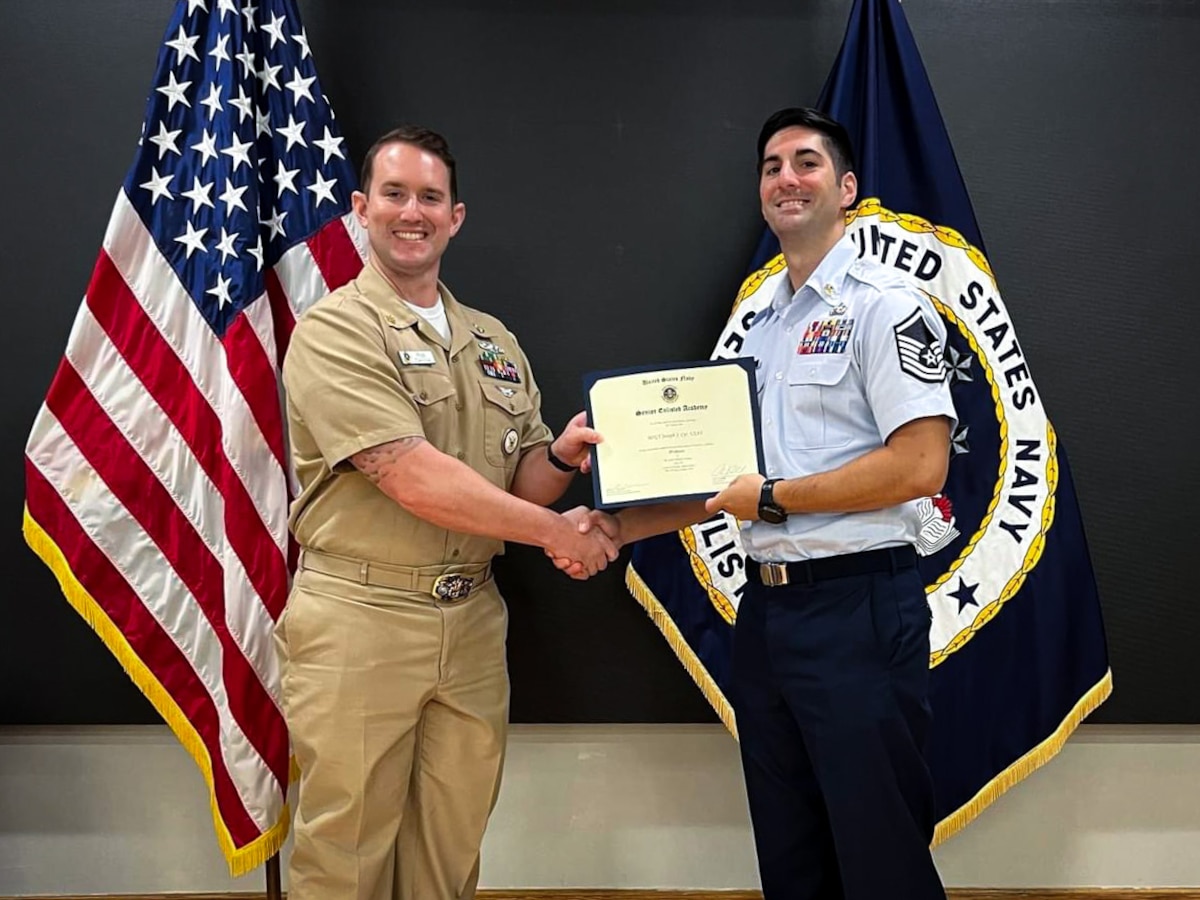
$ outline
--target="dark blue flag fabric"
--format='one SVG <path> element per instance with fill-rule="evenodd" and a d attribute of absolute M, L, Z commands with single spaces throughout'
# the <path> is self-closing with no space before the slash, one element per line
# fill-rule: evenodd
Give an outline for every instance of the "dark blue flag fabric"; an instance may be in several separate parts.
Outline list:
<path fill-rule="evenodd" d="M 843 44 L 817 106 L 847 126 L 858 156 L 859 203 L 848 215 L 848 230 L 863 255 L 904 272 L 929 298 L 947 322 L 946 367 L 958 416 L 948 480 L 942 493 L 922 501 L 924 521 L 918 547 L 932 611 L 931 646 L 933 729 L 930 751 L 939 818 L 935 844 L 961 829 L 1003 792 L 1056 754 L 1078 723 L 1107 698 L 1112 686 L 1097 593 L 1071 475 L 992 273 L 965 186 L 920 57 L 898 0 L 856 0 Z M 734 736 L 737 726 L 726 698 L 733 624 L 744 583 L 745 559 L 734 522 L 723 516 L 685 530 L 639 543 L 626 579 Z M 768 301 L 786 266 L 768 230 L 713 357 L 739 356 L 748 323 Z"/>

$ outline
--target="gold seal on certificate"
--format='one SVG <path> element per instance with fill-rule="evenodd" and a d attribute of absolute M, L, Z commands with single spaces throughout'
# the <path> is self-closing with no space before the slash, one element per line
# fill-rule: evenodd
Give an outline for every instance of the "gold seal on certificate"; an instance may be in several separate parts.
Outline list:
<path fill-rule="evenodd" d="M 739 474 L 763 471 L 754 362 L 742 358 L 691 363 L 669 367 L 645 367 L 593 374 L 584 379 L 589 423 L 604 436 L 604 441 L 593 448 L 593 481 L 597 509 L 673 500 L 705 498 L 718 493 Z"/>

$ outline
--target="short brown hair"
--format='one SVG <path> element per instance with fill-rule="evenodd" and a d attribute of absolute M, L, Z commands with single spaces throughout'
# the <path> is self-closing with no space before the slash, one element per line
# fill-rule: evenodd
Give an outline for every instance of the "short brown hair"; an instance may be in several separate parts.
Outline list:
<path fill-rule="evenodd" d="M 450 151 L 448 142 L 442 135 L 426 127 L 415 125 L 402 125 L 386 133 L 376 140 L 367 151 L 362 165 L 360 178 L 361 190 L 368 194 L 373 172 L 373 166 L 376 155 L 385 147 L 397 143 L 409 144 L 428 152 L 440 159 L 447 167 L 449 174 L 451 203 L 457 203 L 456 161 Z"/>

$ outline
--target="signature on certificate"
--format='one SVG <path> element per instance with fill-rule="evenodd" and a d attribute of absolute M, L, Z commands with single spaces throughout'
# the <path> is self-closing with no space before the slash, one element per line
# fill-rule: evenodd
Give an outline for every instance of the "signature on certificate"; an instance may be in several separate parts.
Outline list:
<path fill-rule="evenodd" d="M 711 473 L 714 480 L 722 479 L 728 481 L 746 472 L 746 465 L 737 463 L 723 463 L 716 466 Z"/>

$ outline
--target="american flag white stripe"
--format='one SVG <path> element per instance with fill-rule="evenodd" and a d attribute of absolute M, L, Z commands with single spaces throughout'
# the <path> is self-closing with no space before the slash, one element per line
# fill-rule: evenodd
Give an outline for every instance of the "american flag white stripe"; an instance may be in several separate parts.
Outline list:
<path fill-rule="evenodd" d="M 329 288 L 317 264 L 307 243 L 302 242 L 294 246 L 283 255 L 276 266 L 275 270 L 288 301 L 293 317 L 297 317 L 311 304 L 329 292 Z"/>
<path fill-rule="evenodd" d="M 250 326 L 254 334 L 261 343 L 264 360 L 270 365 L 278 378 L 278 349 L 276 341 L 274 318 L 265 291 L 259 298 L 244 309 L 242 314 Z"/>
<path fill-rule="evenodd" d="M 248 815 L 263 830 L 270 827 L 278 813 L 278 781 L 252 745 L 231 712 L 223 674 L 223 651 L 218 637 L 192 597 L 169 566 L 160 565 L 161 549 L 107 488 L 106 484 L 50 411 L 43 406 L 30 437 L 27 456 L 59 494 L 90 539 L 108 557 L 132 587 L 148 611 L 184 653 L 215 704 L 221 727 L 221 761 L 234 776 L 232 781 Z"/>
<path fill-rule="evenodd" d="M 200 315 L 170 265 L 166 262 L 123 191 L 117 199 L 104 246 L 136 299 L 184 364 L 192 381 L 218 413 L 223 427 L 222 448 L 254 501 L 278 548 L 287 551 L 287 493 L 283 470 L 227 368 L 224 348 Z"/>
<path fill-rule="evenodd" d="M 346 231 L 359 255 L 361 261 L 365 264 L 368 257 L 368 236 L 365 230 L 360 225 L 353 212 L 349 212 L 341 218 Z"/>

